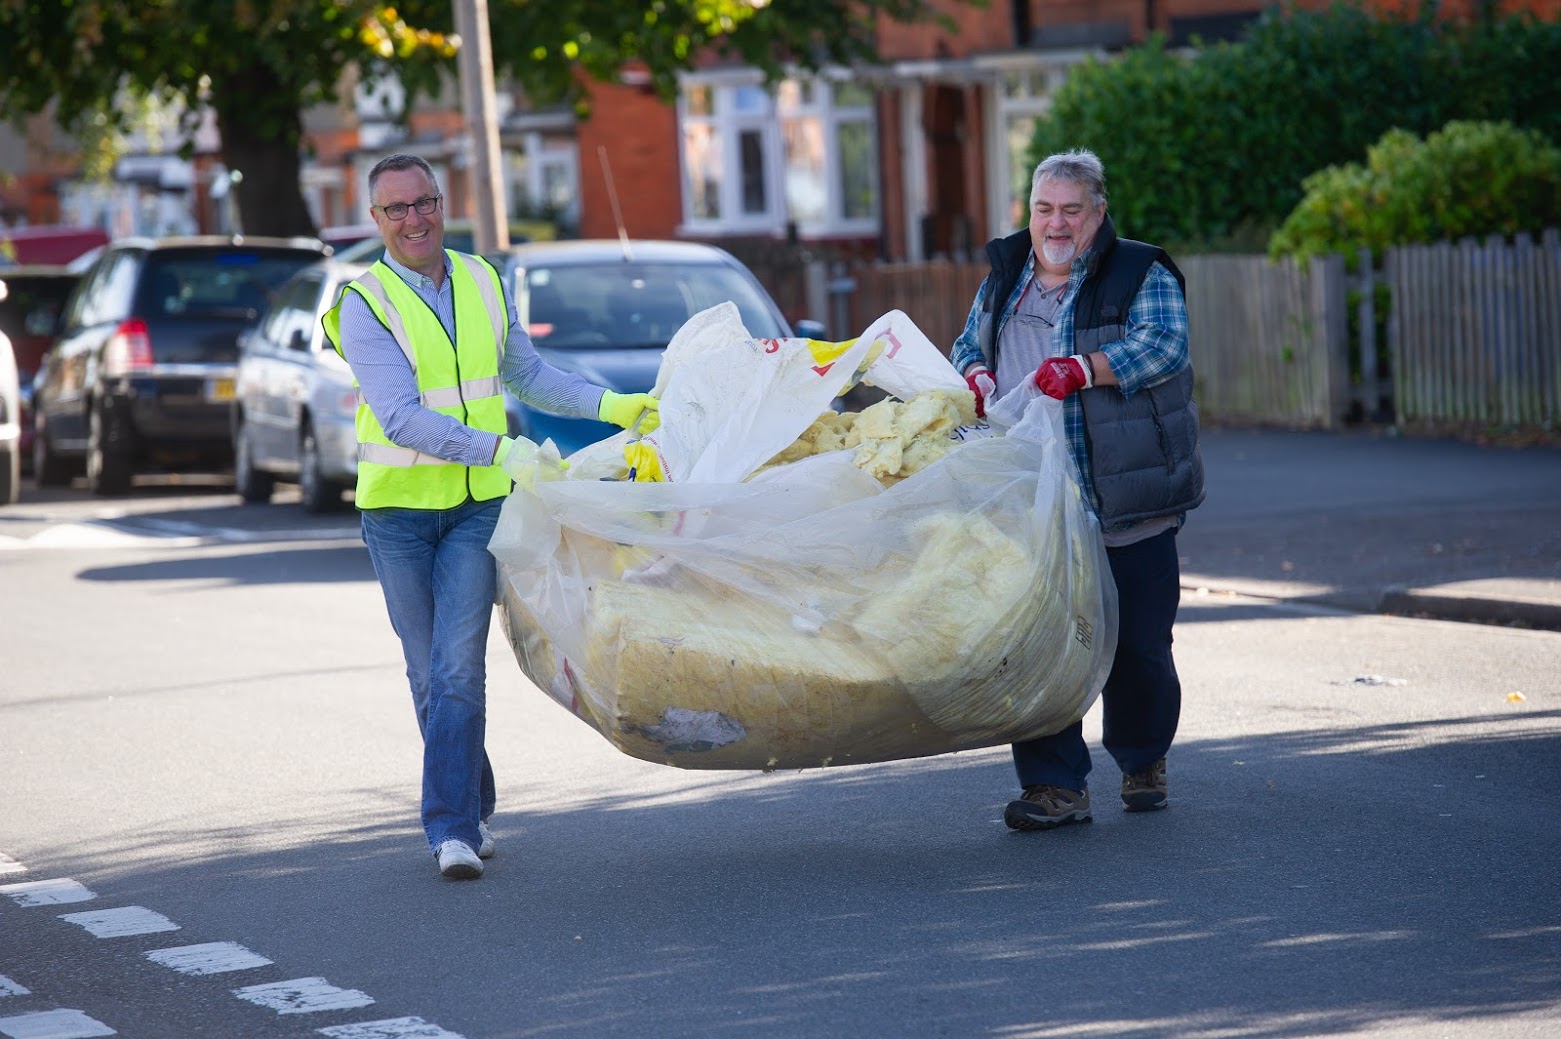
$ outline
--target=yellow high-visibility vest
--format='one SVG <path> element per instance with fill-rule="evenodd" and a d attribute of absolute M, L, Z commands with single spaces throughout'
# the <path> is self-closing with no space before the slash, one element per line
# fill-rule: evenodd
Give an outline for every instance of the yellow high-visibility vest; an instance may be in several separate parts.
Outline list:
<path fill-rule="evenodd" d="M 453 417 L 472 428 L 503 435 L 508 431 L 499 369 L 510 325 L 498 273 L 480 257 L 445 250 L 452 261 L 451 282 L 456 333 L 454 344 L 436 314 L 398 274 L 380 260 L 347 287 L 321 321 L 332 346 L 344 357 L 340 340 L 340 309 L 348 291 L 357 291 L 399 346 L 413 368 L 423 406 Z M 392 507 L 448 510 L 470 499 L 480 501 L 506 496 L 512 482 L 498 465 L 470 467 L 400 446 L 390 441 L 359 390 L 355 418 L 358 453 L 356 504 L 361 509 Z"/>

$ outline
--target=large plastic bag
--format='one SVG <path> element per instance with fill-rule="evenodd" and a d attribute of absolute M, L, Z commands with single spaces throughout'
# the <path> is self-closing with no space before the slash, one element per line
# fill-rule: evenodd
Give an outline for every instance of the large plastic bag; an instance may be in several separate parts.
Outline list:
<path fill-rule="evenodd" d="M 931 466 L 887 487 L 855 465 L 848 449 L 764 469 L 858 376 L 905 400 L 926 389 L 964 390 L 963 380 L 902 312 L 884 315 L 844 352 L 808 340 L 754 340 L 728 303 L 692 317 L 668 348 L 657 385 L 663 425 L 649 438 L 669 480 L 649 484 L 624 480 L 626 432 L 574 454 L 565 477 L 519 487 L 506 503 L 491 545 L 500 567 L 501 619 L 521 667 L 531 680 L 630 756 L 687 768 L 774 769 L 885 761 L 1005 743 L 1053 733 L 1083 716 L 1098 694 L 1115 650 L 1117 605 L 1098 528 L 1082 503 L 1063 439 L 1060 405 L 1026 387 L 991 406 L 992 430 L 960 430 L 967 440 Z"/>

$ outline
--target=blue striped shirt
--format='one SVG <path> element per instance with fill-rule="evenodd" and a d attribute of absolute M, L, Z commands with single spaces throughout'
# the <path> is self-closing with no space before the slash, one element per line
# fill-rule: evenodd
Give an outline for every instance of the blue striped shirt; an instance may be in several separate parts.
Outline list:
<path fill-rule="evenodd" d="M 358 292 L 348 291 L 342 303 L 340 330 L 343 351 L 367 403 L 392 443 L 471 467 L 491 464 L 500 437 L 468 426 L 453 418 L 422 406 L 413 368 L 394 339 Z M 503 286 L 503 296 L 510 323 L 500 370 L 501 382 L 516 396 L 534 407 L 560 414 L 596 419 L 603 390 L 576 373 L 566 373 L 546 363 L 538 354 L 524 327 L 519 323 L 508 286 Z M 435 313 L 453 342 L 455 326 L 450 257 L 445 256 L 446 276 L 437 289 L 431 279 L 402 265 L 386 253 L 382 259 Z"/>
<path fill-rule="evenodd" d="M 1158 261 L 1151 266 L 1129 309 L 1125 338 L 1101 346 L 1123 394 L 1128 396 L 1169 379 L 1189 364 L 1186 304 L 1177 279 Z M 1065 434 L 1078 470 L 1084 499 L 1094 507 L 1095 490 L 1084 431 L 1083 411 L 1078 393 L 1064 399 Z M 991 365 L 981 352 L 978 329 L 991 275 L 980 285 L 964 327 L 951 349 L 950 358 L 956 370 L 962 373 L 973 364 Z M 1071 350 L 1074 331 L 1074 305 L 1087 269 L 1088 252 L 1074 259 L 1057 320 L 1057 342 Z M 998 336 L 1018 305 L 1025 288 L 1034 275 L 1035 258 L 1033 251 L 1003 308 L 997 328 Z M 1000 396 L 1013 388 L 1000 385 L 996 388 Z"/>

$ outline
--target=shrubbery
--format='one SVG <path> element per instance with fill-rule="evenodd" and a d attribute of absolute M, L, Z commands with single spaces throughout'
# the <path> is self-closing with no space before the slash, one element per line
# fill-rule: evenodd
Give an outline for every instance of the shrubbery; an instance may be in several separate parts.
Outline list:
<path fill-rule="evenodd" d="M 1090 148 L 1105 161 L 1113 213 L 1124 234 L 1175 246 L 1203 245 L 1255 227 L 1266 237 L 1302 199 L 1302 180 L 1322 167 L 1360 161 L 1372 143 L 1393 127 L 1425 135 L 1457 119 L 1506 121 L 1561 139 L 1561 24 L 1515 16 L 1469 24 L 1431 19 L 1389 20 L 1346 5 L 1320 12 L 1273 10 L 1258 19 L 1244 41 L 1199 48 L 1191 56 L 1167 50 L 1159 39 L 1106 62 L 1089 62 L 1075 69 L 1038 125 L 1032 158 L 1075 147 Z"/>
<path fill-rule="evenodd" d="M 1561 225 L 1561 150 L 1536 131 L 1520 130 L 1508 123 L 1454 121 L 1423 140 L 1404 129 L 1389 130 L 1368 151 L 1366 164 L 1354 163 L 1325 167 L 1303 181 L 1304 197 L 1272 238 L 1269 251 L 1272 256 L 1342 253 L 1351 264 L 1362 246 L 1379 253 L 1394 245 L 1428 242 L 1471 235 L 1509 234 Z"/>

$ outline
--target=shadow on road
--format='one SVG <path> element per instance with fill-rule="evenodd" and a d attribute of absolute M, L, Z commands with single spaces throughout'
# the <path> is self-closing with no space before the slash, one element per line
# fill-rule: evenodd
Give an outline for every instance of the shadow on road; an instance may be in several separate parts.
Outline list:
<path fill-rule="evenodd" d="M 361 544 L 351 545 L 268 549 L 221 555 L 208 554 L 111 566 L 85 568 L 76 575 L 79 580 L 101 582 L 154 581 L 216 581 L 234 585 L 318 583 L 322 582 L 375 581 L 375 576 L 367 551 Z"/>
<path fill-rule="evenodd" d="M 1010 1039 L 1297 1039 L 1364 1034 L 1541 1036 L 1561 1022 L 1561 885 L 1553 799 L 1561 750 L 1561 711 L 1546 711 L 1355 727 L 1333 727 L 1179 744 L 1172 758 L 1172 809 L 1130 817 L 1114 804 L 1115 769 L 1097 752 L 1095 823 L 1042 834 L 1010 834 L 998 818 L 1013 779 L 1004 752 L 989 751 L 884 765 L 774 775 L 675 773 L 645 765 L 658 793 L 628 797 L 621 785 L 565 804 L 520 766 L 501 778 L 500 853 L 478 884 L 438 880 L 414 817 L 416 791 L 351 791 L 380 811 L 297 820 L 297 832 L 256 833 L 213 819 L 199 861 L 160 859 L 161 848 L 192 836 L 187 825 L 127 836 L 119 848 L 63 848 L 57 866 L 92 884 L 111 905 L 138 897 L 118 879 L 135 863 L 134 882 L 183 893 L 184 902 L 149 907 L 194 925 L 171 941 L 139 939 L 147 948 L 245 937 L 199 924 L 217 906 L 242 902 L 294 922 L 285 949 L 254 948 L 279 964 L 210 982 L 216 989 L 330 970 L 332 983 L 370 991 L 378 1018 L 418 1012 L 424 978 L 465 1012 L 439 1024 L 471 1037 L 989 1036 Z M 344 947 L 396 933 L 395 970 L 345 969 Z M 43 912 L 0 906 L 0 927 Z M 367 1018 L 319 1014 L 315 1025 Z"/>

